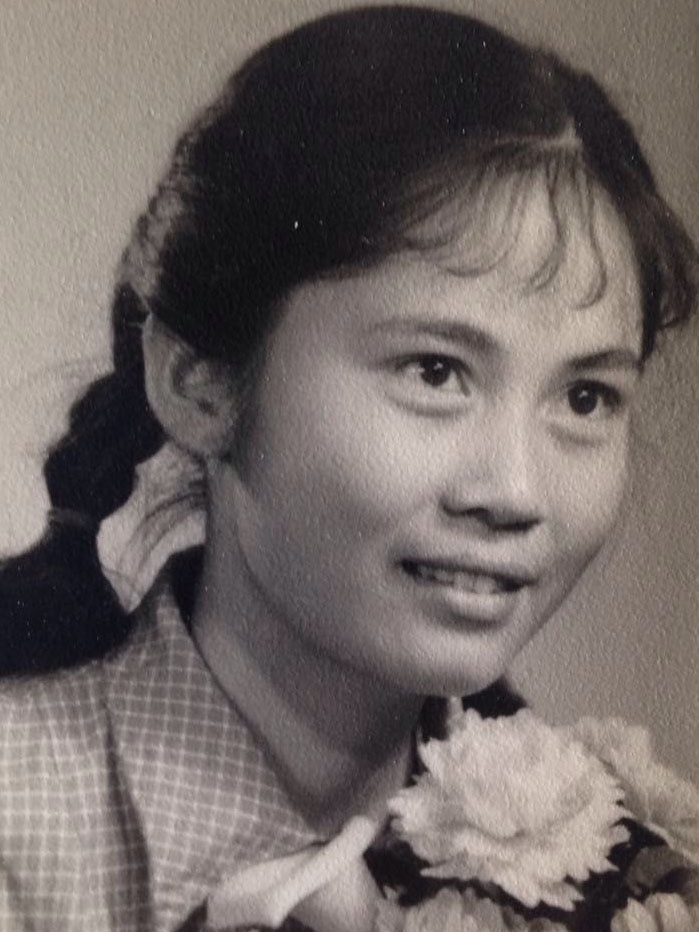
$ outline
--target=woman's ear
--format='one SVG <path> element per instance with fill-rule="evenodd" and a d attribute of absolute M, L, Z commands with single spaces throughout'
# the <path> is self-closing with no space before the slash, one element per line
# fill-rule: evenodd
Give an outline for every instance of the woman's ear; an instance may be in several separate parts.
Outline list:
<path fill-rule="evenodd" d="M 143 346 L 146 393 L 153 412 L 170 438 L 196 456 L 207 459 L 226 457 L 233 443 L 238 411 L 238 400 L 230 370 L 221 362 L 202 357 L 151 314 L 143 326 Z"/>

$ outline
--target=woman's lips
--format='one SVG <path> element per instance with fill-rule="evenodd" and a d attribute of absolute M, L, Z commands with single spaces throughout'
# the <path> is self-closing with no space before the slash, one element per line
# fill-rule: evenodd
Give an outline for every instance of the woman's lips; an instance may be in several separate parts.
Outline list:
<path fill-rule="evenodd" d="M 430 584 L 437 584 L 461 591 L 478 595 L 491 595 L 516 592 L 528 583 L 525 579 L 504 573 L 415 560 L 404 560 L 402 564 L 407 573 L 419 583 Z"/>
<path fill-rule="evenodd" d="M 531 583 L 529 579 L 484 569 L 410 559 L 401 561 L 401 569 L 431 607 L 430 612 L 436 611 L 442 622 L 455 623 L 460 627 L 465 625 L 470 629 L 484 626 L 489 629 L 504 624 L 519 603 L 521 590 Z"/>

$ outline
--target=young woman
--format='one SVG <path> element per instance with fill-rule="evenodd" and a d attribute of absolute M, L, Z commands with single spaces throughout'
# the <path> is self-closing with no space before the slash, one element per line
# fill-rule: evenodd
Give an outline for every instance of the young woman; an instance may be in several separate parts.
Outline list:
<path fill-rule="evenodd" d="M 697 269 L 694 248 L 661 197 L 631 129 L 591 78 L 470 18 L 420 7 L 358 9 L 320 19 L 274 41 L 251 57 L 179 141 L 169 169 L 137 225 L 123 259 L 113 305 L 114 370 L 89 388 L 73 407 L 68 433 L 51 449 L 43 469 L 51 502 L 46 535 L 34 549 L 2 564 L 0 587 L 4 669 L 0 831 L 0 913 L 7 928 L 145 930 L 204 926 L 206 900 L 235 869 L 302 853 L 334 838 L 357 813 L 380 828 L 388 801 L 413 773 L 416 734 L 443 733 L 446 697 L 457 696 L 488 714 L 513 712 L 519 702 L 498 681 L 517 652 L 567 595 L 614 525 L 626 480 L 631 400 L 659 331 L 687 318 L 696 298 Z M 171 560 L 136 613 L 127 617 L 100 569 L 96 530 L 130 498 L 137 468 L 168 438 L 198 458 L 206 475 L 207 531 L 204 549 Z M 314 924 L 301 901 L 295 914 Z"/>

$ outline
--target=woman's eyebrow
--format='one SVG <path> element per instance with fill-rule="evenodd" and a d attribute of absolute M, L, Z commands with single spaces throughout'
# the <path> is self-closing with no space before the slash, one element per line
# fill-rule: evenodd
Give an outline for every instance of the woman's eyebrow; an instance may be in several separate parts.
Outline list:
<path fill-rule="evenodd" d="M 426 335 L 464 344 L 475 350 L 490 356 L 500 355 L 504 352 L 494 337 L 484 330 L 468 322 L 439 319 L 395 317 L 378 322 L 371 329 L 371 335 L 389 334 L 404 335 Z"/>
<path fill-rule="evenodd" d="M 505 351 L 495 338 L 485 330 L 469 322 L 452 320 L 394 317 L 376 323 L 370 330 L 371 335 L 425 335 L 461 343 L 486 356 L 494 357 L 505 355 Z M 626 346 L 612 346 L 572 358 L 567 365 L 574 371 L 597 369 L 624 369 L 640 373 L 644 367 L 640 352 Z"/>
<path fill-rule="evenodd" d="M 577 371 L 595 369 L 628 369 L 638 372 L 642 372 L 643 364 L 640 353 L 626 347 L 614 347 L 590 353 L 572 359 L 569 364 L 571 369 Z"/>

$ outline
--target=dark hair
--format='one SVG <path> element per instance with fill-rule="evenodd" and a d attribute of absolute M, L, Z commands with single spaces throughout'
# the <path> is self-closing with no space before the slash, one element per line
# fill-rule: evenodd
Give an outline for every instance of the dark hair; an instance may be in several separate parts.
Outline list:
<path fill-rule="evenodd" d="M 501 182 L 543 173 L 560 239 L 542 274 L 551 275 L 567 231 L 556 206 L 560 185 L 572 184 L 589 204 L 595 190 L 604 190 L 629 231 L 638 264 L 643 306 L 643 353 L 650 354 L 660 330 L 688 318 L 697 294 L 697 257 L 689 238 L 659 194 L 634 133 L 593 78 L 562 64 L 556 56 L 524 45 L 469 17 L 420 7 L 389 6 L 357 9 L 325 16 L 273 41 L 250 58 L 177 143 L 169 169 L 137 225 L 122 263 L 114 300 L 114 372 L 92 386 L 73 408 L 68 433 L 49 453 L 44 470 L 52 506 L 89 515 L 96 526 L 130 496 L 135 467 L 158 448 L 163 436 L 148 407 L 143 384 L 140 325 L 151 312 L 200 353 L 225 360 L 242 380 L 291 289 L 300 282 L 374 263 L 409 245 L 430 250 L 438 244 L 424 226 L 446 204 L 463 199 L 462 223 L 472 219 L 478 202 L 487 216 L 493 191 L 503 190 Z M 0 570 L 1 665 L 7 670 L 45 669 L 98 655 L 120 640 L 129 624 L 100 570 L 93 531 L 66 530 L 66 521 L 55 520 L 33 551 L 5 562 Z M 473 262 L 482 268 L 497 260 L 496 251 Z M 516 183 L 506 215 L 516 212 Z"/>

